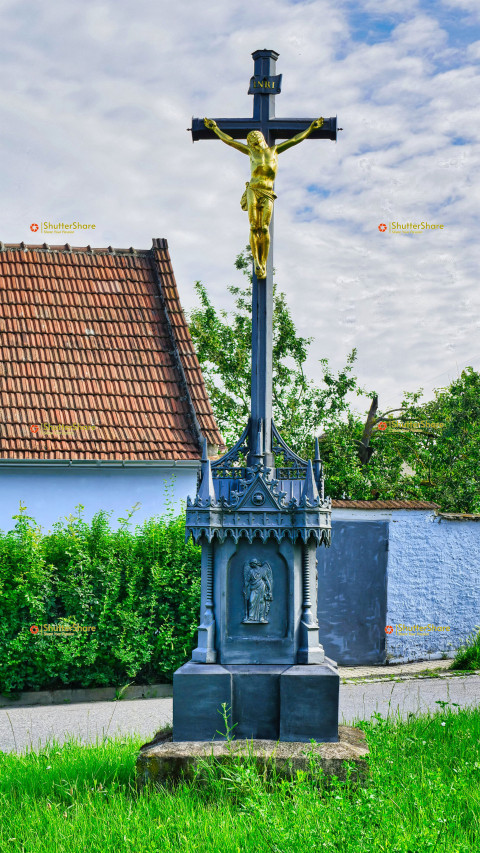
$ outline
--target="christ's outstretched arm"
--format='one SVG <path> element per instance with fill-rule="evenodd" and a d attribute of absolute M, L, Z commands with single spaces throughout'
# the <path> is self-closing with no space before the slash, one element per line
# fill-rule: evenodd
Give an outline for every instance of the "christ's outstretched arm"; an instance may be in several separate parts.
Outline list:
<path fill-rule="evenodd" d="M 238 142 L 228 135 L 222 131 L 219 128 L 214 120 L 206 118 L 204 118 L 204 122 L 205 126 L 213 131 L 218 137 L 228 145 L 246 154 L 250 154 L 249 148 L 245 144 Z"/>
<path fill-rule="evenodd" d="M 324 118 L 320 118 L 313 121 L 309 127 L 304 131 L 296 135 L 292 138 L 276 146 L 277 153 L 280 153 L 295 145 L 299 143 L 305 139 L 315 130 L 321 128 L 324 122 Z"/>

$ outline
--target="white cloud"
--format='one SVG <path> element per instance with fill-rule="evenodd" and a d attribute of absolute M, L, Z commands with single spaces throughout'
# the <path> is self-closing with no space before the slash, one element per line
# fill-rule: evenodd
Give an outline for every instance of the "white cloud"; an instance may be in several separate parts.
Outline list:
<path fill-rule="evenodd" d="M 478 214 L 479 132 L 478 37 L 472 28 L 472 44 L 451 38 L 443 6 L 373 1 L 361 4 L 368 30 L 380 36 L 359 37 L 352 23 L 358 4 L 325 0 L 291 4 L 285 0 L 166 3 L 137 2 L 135 9 L 125 0 L 57 5 L 50 0 L 35 5 L 27 0 L 24 4 L 5 3 L 2 19 L 6 49 L 0 59 L 3 169 L 0 240 L 33 242 L 29 222 L 73 218 L 97 224 L 95 244 L 147 248 L 153 237 L 167 237 L 184 307 L 194 305 L 194 280 L 203 279 L 221 308 L 233 307 L 225 285 L 239 280 L 232 263 L 248 239 L 248 222 L 238 203 L 249 171 L 247 159 L 218 142 L 190 142 L 190 116 L 251 116 L 252 100 L 246 93 L 252 69 L 251 51 L 270 46 L 281 54 L 276 69 L 283 74 L 283 92 L 277 99 L 277 115 L 338 115 L 343 130 L 336 145 L 328 141 L 308 142 L 282 155 L 276 184 L 275 257 L 278 285 L 284 290 L 300 333 L 315 336 L 310 363 L 311 375 L 320 378 L 318 359 L 327 355 L 338 370 L 352 346 L 357 346 L 360 383 L 379 392 L 381 407 L 399 405 L 402 391 L 424 386 L 429 395 L 437 377 L 454 376 L 467 363 L 479 368 Z M 380 234 L 377 225 L 383 221 L 426 221 L 444 223 L 444 231 L 411 237 Z M 473 11 L 466 0 L 456 10 Z M 329 196 L 307 191 L 312 184 Z"/>
<path fill-rule="evenodd" d="M 472 16 L 473 19 L 480 17 L 480 9 L 478 5 L 477 0 L 441 0 L 442 5 L 450 9 L 451 9 L 469 12 Z"/>

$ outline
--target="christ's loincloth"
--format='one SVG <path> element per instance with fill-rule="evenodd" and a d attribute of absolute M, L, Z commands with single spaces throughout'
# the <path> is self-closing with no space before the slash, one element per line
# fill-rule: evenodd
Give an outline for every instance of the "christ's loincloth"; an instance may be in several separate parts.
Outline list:
<path fill-rule="evenodd" d="M 256 185 L 252 186 L 250 182 L 246 182 L 246 189 L 243 194 L 240 202 L 242 210 L 247 211 L 248 209 L 247 194 L 247 190 L 250 189 L 254 192 L 257 203 L 263 206 L 267 200 L 271 201 L 273 202 L 277 197 L 273 191 Z"/>

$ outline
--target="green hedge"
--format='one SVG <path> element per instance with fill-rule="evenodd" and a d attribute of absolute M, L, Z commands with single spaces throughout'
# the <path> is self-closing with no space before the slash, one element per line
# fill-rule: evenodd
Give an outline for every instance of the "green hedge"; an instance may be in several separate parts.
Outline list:
<path fill-rule="evenodd" d="M 109 513 L 100 510 L 88 525 L 82 518 L 83 506 L 78 505 L 77 514 L 55 524 L 48 535 L 42 535 L 40 528 L 21 506 L 14 530 L 0 534 L 0 692 L 7 695 L 26 690 L 104 686 L 172 681 L 173 672 L 188 659 L 195 644 L 200 602 L 200 548 L 190 541 L 185 545 L 185 514 L 153 518 L 129 531 L 131 511 L 116 531 L 110 530 Z M 95 632 L 74 629 L 71 635 L 31 633 L 30 627 L 48 625 L 94 626 Z"/>

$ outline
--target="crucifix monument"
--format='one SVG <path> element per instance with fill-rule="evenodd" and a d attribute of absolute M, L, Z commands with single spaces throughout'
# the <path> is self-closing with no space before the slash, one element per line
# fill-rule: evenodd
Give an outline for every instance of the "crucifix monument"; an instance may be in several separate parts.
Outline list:
<path fill-rule="evenodd" d="M 237 737 L 287 741 L 337 741 L 339 677 L 335 662 L 325 657 L 317 624 L 316 547 L 331 544 L 331 501 L 323 495 L 323 471 L 316 440 L 314 462 L 302 459 L 285 444 L 272 419 L 273 206 L 278 154 L 308 138 L 337 139 L 336 118 L 300 119 L 275 119 L 275 98 L 281 91 L 281 75 L 274 74 L 278 54 L 272 50 L 254 51 L 254 72 L 248 92 L 253 95 L 253 119 L 192 119 L 192 141 L 217 138 L 250 157 L 251 175 L 241 200 L 242 209 L 248 211 L 253 261 L 252 324 L 251 416 L 238 442 L 220 460 L 210 462 L 205 444 L 196 498 L 187 500 L 186 533 L 202 546 L 201 620 L 192 660 L 174 673 L 174 741 L 206 741 L 217 737 L 222 722 L 219 713 L 223 702 L 228 706 Z"/>

